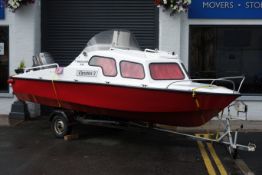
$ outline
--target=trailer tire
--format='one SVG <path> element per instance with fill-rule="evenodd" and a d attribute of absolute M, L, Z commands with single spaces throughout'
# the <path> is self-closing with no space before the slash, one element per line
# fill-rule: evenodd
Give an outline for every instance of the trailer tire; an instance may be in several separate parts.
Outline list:
<path fill-rule="evenodd" d="M 70 134 L 72 130 L 72 128 L 69 124 L 69 122 L 67 118 L 61 114 L 57 113 L 53 116 L 51 124 L 51 128 L 55 136 L 55 137 L 59 138 L 63 138 L 66 135 Z"/>

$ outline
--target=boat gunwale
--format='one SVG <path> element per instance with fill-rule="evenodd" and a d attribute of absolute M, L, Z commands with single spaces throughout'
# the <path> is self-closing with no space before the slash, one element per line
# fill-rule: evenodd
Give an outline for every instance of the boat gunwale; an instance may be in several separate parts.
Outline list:
<path fill-rule="evenodd" d="M 149 87 L 143 87 L 123 85 L 114 84 L 106 83 L 88 82 L 76 81 L 58 80 L 39 79 L 31 78 L 13 77 L 12 77 L 12 76 L 8 79 L 14 79 L 30 81 L 41 81 L 57 83 L 64 83 L 81 84 L 86 84 L 104 86 L 111 86 L 116 87 L 129 88 L 145 90 L 156 91 L 161 91 L 170 93 L 173 92 L 184 93 L 188 93 L 192 94 L 193 92 L 196 94 L 210 95 L 227 96 L 238 96 L 238 97 L 242 96 L 240 92 L 234 91 L 236 92 L 231 94 L 223 93 L 216 93 L 206 92 L 192 91 L 194 90 L 188 91 L 184 90 L 170 89 L 168 88 L 164 89 Z"/>

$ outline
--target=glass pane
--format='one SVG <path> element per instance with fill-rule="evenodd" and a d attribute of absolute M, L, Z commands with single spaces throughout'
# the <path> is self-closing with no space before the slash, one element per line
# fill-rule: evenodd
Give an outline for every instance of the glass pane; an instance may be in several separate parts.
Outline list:
<path fill-rule="evenodd" d="M 9 87 L 7 82 L 9 74 L 9 32 L 8 27 L 4 27 L 2 25 L 0 28 L 0 92 L 5 93 L 9 91 Z"/>
<path fill-rule="evenodd" d="M 231 76 L 245 75 L 246 79 L 243 85 L 241 92 L 244 93 L 253 94 L 262 93 L 262 44 L 262 26 L 190 26 L 190 64 L 190 75 L 194 78 L 217 78 Z"/>
<path fill-rule="evenodd" d="M 151 77 L 156 80 L 180 80 L 185 78 L 183 73 L 181 69 L 178 64 L 174 63 L 153 63 L 151 64 L 150 65 L 150 69 Z"/>
<path fill-rule="evenodd" d="M 83 50 L 86 52 L 88 52 L 98 50 L 108 50 L 111 48 L 118 48 L 132 50 L 140 50 L 140 49 L 135 37 L 134 36 L 130 31 L 126 30 L 107 30 L 109 31 L 104 31 L 97 34 L 89 40 L 85 49 Z"/>
<path fill-rule="evenodd" d="M 115 60 L 111 58 L 99 57 L 94 57 L 90 60 L 89 65 L 93 66 L 97 66 L 102 68 L 103 74 L 106 76 L 115 76 L 117 75 L 116 64 Z"/>
<path fill-rule="evenodd" d="M 144 72 L 143 65 L 142 65 L 138 63 L 123 61 L 120 63 L 121 73 L 122 77 L 126 78 L 143 79 L 145 76 Z"/>

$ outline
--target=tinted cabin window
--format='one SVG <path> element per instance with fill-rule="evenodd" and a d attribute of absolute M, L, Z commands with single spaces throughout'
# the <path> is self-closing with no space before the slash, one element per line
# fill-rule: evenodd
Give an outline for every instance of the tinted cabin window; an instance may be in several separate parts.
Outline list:
<path fill-rule="evenodd" d="M 122 61 L 120 64 L 121 73 L 122 77 L 127 78 L 139 79 L 143 79 L 145 76 L 144 69 L 142 64 L 132 62 Z"/>
<path fill-rule="evenodd" d="M 104 76 L 116 76 L 117 74 L 116 64 L 115 60 L 111 58 L 102 57 L 94 56 L 96 57 L 92 57 L 89 63 L 90 66 L 97 66 L 102 68 L 102 73 L 103 71 Z"/>
<path fill-rule="evenodd" d="M 152 79 L 157 80 L 180 80 L 185 78 L 185 77 L 181 69 L 177 63 L 151 63 L 150 66 L 149 66 Z"/>

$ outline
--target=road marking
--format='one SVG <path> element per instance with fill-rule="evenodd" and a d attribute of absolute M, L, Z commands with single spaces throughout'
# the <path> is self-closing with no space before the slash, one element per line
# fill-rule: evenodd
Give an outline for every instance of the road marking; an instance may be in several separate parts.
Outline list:
<path fill-rule="evenodd" d="M 211 159 L 210 157 L 209 159 L 209 155 L 206 149 L 204 143 L 206 142 L 202 143 L 201 141 L 197 141 L 203 159 L 209 175 L 216 175 L 216 173 L 215 169 L 212 164 Z M 207 144 L 207 148 L 214 161 L 216 166 L 219 171 L 220 174 L 223 175 L 227 175 L 227 172 L 221 161 L 218 156 L 212 144 L 210 143 L 205 143 Z M 206 138 L 209 138 L 209 134 L 196 134 L 196 136 L 200 137 L 201 135 Z"/>
<path fill-rule="evenodd" d="M 240 159 L 236 159 L 235 162 L 237 166 L 241 171 L 244 175 L 254 175 L 254 174 L 248 167 L 244 161 Z"/>
<path fill-rule="evenodd" d="M 216 175 L 216 173 L 211 161 L 206 150 L 205 151 L 205 147 L 204 145 L 201 141 L 197 141 L 198 145 L 199 148 L 203 159 L 209 175 Z M 199 137 L 201 135 L 197 134 L 195 135 Z"/>
<path fill-rule="evenodd" d="M 211 155 L 212 155 L 213 159 L 214 160 L 219 171 L 221 175 L 227 175 L 227 173 L 221 161 L 217 155 L 215 150 L 212 144 L 211 143 L 207 143 L 208 148 Z"/>

